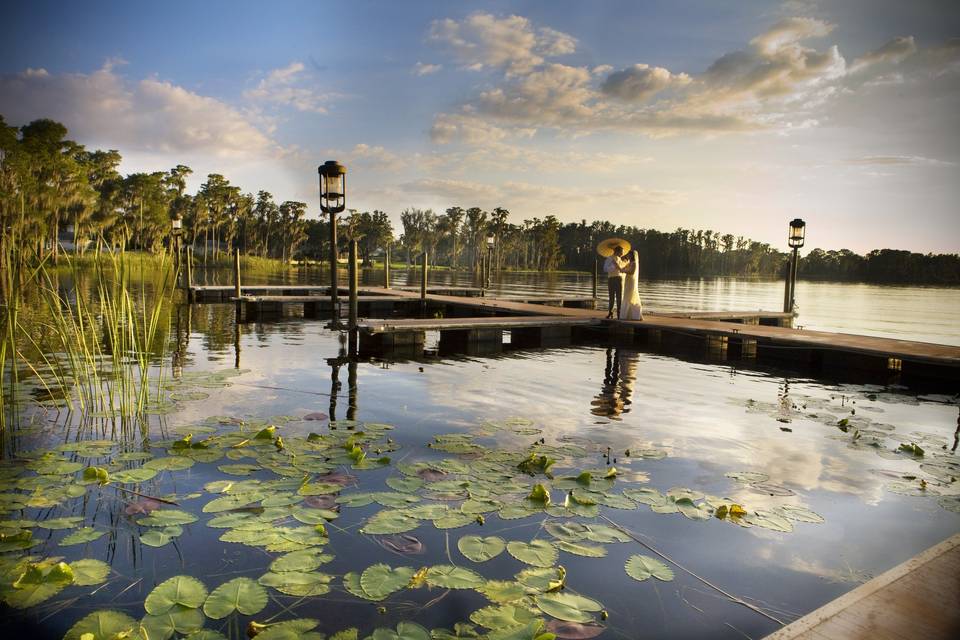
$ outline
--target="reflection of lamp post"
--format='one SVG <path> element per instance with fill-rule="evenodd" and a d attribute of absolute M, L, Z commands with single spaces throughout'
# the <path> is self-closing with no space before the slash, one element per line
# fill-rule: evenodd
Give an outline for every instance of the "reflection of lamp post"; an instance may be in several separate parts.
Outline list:
<path fill-rule="evenodd" d="M 788 245 L 793 251 L 789 263 L 785 287 L 784 308 L 784 313 L 793 313 L 795 305 L 795 287 L 798 268 L 798 250 L 804 245 L 805 235 L 805 223 L 802 219 L 796 218 L 789 223 L 789 230 Z"/>
<path fill-rule="evenodd" d="M 485 281 L 486 281 L 486 288 L 490 287 L 491 274 L 492 268 L 492 259 L 495 242 L 495 236 L 491 233 L 486 237 L 487 251 L 487 265 Z"/>
<path fill-rule="evenodd" d="M 329 214 L 330 235 L 331 304 L 333 311 L 333 325 L 337 327 L 339 318 L 338 301 L 338 262 L 336 214 L 342 212 L 345 207 L 345 180 L 346 168 L 336 161 L 327 161 L 318 168 L 319 178 L 320 202 L 323 213 Z"/>

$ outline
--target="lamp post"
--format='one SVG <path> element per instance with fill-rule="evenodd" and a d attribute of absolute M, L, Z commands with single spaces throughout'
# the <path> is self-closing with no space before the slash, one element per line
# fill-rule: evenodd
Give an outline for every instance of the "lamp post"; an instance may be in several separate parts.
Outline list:
<path fill-rule="evenodd" d="M 798 268 L 798 251 L 804 245 L 805 235 L 805 223 L 802 219 L 796 218 L 789 223 L 789 228 L 788 245 L 792 250 L 792 255 L 788 266 L 788 270 L 785 287 L 784 308 L 784 313 L 793 313 L 795 305 L 795 287 Z"/>
<path fill-rule="evenodd" d="M 338 300 L 338 269 L 337 230 L 336 214 L 342 212 L 345 207 L 345 183 L 346 167 L 335 161 L 331 160 L 318 167 L 319 179 L 320 202 L 322 212 L 329 215 L 330 231 L 330 257 L 332 324 L 337 328 L 339 319 Z"/>
<path fill-rule="evenodd" d="M 487 260 L 485 280 L 485 288 L 490 288 L 490 284 L 492 267 L 492 259 L 495 242 L 495 236 L 491 233 L 486 237 L 487 253 Z"/>

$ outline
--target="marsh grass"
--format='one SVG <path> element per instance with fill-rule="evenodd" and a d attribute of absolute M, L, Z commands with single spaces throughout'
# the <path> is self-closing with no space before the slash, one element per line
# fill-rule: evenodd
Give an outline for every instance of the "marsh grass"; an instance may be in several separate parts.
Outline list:
<path fill-rule="evenodd" d="M 7 279 L 9 294 L 5 296 L 4 331 L 0 346 L 0 365 L 4 374 L 4 399 L 0 401 L 4 424 L 17 414 L 17 400 L 21 379 L 18 371 L 25 368 L 35 379 L 34 396 L 43 403 L 67 410 L 84 424 L 99 419 L 125 421 L 143 417 L 150 409 L 161 405 L 169 352 L 171 306 L 177 274 L 168 256 L 130 255 L 97 251 L 93 256 L 67 257 L 57 268 L 43 263 L 25 275 L 21 273 Z M 31 298 L 29 318 L 24 316 L 21 309 L 27 296 Z"/>

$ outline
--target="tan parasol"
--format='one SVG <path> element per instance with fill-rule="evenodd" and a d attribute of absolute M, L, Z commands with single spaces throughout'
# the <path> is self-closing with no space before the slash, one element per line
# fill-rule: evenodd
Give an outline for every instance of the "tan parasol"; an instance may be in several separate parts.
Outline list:
<path fill-rule="evenodd" d="M 620 246 L 622 249 L 622 255 L 626 255 L 631 249 L 631 245 L 627 240 L 620 238 L 609 238 L 599 243 L 597 247 L 597 251 L 601 256 L 606 257 L 613 255 L 615 246 Z"/>

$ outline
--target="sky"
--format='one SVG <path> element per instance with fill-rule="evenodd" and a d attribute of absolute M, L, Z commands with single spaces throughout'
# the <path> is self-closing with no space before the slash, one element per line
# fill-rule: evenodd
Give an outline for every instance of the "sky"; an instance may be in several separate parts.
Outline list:
<path fill-rule="evenodd" d="M 123 173 L 191 166 L 191 191 L 215 171 L 250 193 L 267 189 L 278 200 L 307 201 L 312 218 L 319 216 L 316 167 L 331 158 L 347 165 L 348 209 L 387 211 L 399 232 L 399 214 L 404 208 L 505 207 L 513 222 L 554 214 L 563 222 L 600 219 L 664 231 L 684 227 L 742 235 L 785 249 L 788 221 L 799 216 L 807 222 L 807 247 L 960 253 L 960 2 L 924 0 L 657 1 L 329 2 L 33 2 L 8 5 L 0 31 L 0 114 L 13 126 L 46 116 L 66 124 L 71 138 L 90 147 L 121 151 Z"/>

